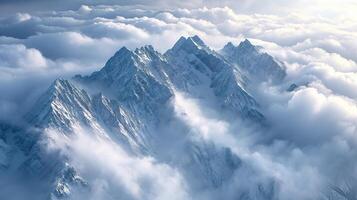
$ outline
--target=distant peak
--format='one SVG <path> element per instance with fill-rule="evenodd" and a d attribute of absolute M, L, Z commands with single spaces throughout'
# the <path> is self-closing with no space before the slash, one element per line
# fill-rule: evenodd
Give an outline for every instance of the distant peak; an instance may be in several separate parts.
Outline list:
<path fill-rule="evenodd" d="M 115 71 L 124 69 L 123 68 L 123 66 L 128 67 L 133 67 L 136 59 L 136 55 L 135 53 L 124 46 L 113 55 L 106 63 L 104 67 L 101 71 L 106 71 L 106 73 L 112 73 Z"/>
<path fill-rule="evenodd" d="M 152 45 L 146 45 L 144 46 L 143 46 L 139 48 L 136 49 L 135 52 L 142 51 L 147 52 L 151 52 L 155 53 L 156 51 Z"/>
<path fill-rule="evenodd" d="M 58 78 L 53 82 L 52 86 L 56 87 L 57 86 L 62 86 L 68 84 L 68 81 L 64 79 L 60 78 Z"/>
<path fill-rule="evenodd" d="M 255 49 L 254 45 L 252 45 L 252 43 L 247 39 L 246 39 L 240 43 L 238 47 L 242 49 Z"/>
<path fill-rule="evenodd" d="M 66 81 L 65 79 L 61 78 L 57 78 L 56 80 L 55 78 L 54 84 L 60 84 Z"/>
<path fill-rule="evenodd" d="M 146 45 L 139 48 L 136 48 L 134 52 L 136 55 L 135 59 L 139 60 L 137 61 L 140 62 L 145 62 L 160 59 L 161 61 L 162 57 L 162 54 L 157 51 L 156 51 L 152 45 Z"/>
<path fill-rule="evenodd" d="M 182 35 L 179 39 L 174 45 L 172 49 L 175 49 L 173 50 L 178 49 L 180 49 L 183 45 L 184 47 L 184 44 L 187 40 L 188 39 L 183 36 Z"/>
<path fill-rule="evenodd" d="M 66 93 L 72 93 L 77 90 L 75 86 L 69 81 L 61 78 L 59 78 L 55 80 L 47 90 L 47 96 L 50 97 L 57 96 Z"/>
<path fill-rule="evenodd" d="M 231 50 L 235 48 L 235 47 L 232 42 L 228 42 L 223 48 L 225 50 Z"/>
<path fill-rule="evenodd" d="M 252 46 L 251 42 L 247 39 L 246 39 L 241 43 L 245 44 L 250 45 Z"/>
<path fill-rule="evenodd" d="M 72 88 L 72 87 L 71 83 L 67 80 L 60 78 L 59 78 L 55 80 L 50 87 L 51 88 L 54 90 L 59 91 L 60 91 L 66 88 Z"/>
<path fill-rule="evenodd" d="M 118 52 L 122 52 L 120 51 L 125 52 L 131 52 L 127 47 L 123 46 L 124 47 L 120 48 Z"/>
<path fill-rule="evenodd" d="M 117 63 L 128 62 L 132 62 L 134 59 L 135 55 L 136 54 L 124 46 L 119 50 L 108 60 L 103 69 L 107 71 L 109 70 L 110 71 L 116 68 L 115 66 L 117 66 Z"/>
<path fill-rule="evenodd" d="M 131 52 L 128 48 L 127 49 L 124 45 L 121 49 L 116 52 L 114 56 L 116 57 L 117 56 L 126 56 L 134 54 L 132 52 L 132 50 Z"/>
<path fill-rule="evenodd" d="M 186 41 L 188 39 L 186 37 L 182 36 L 181 36 L 177 42 L 176 43 L 176 44 L 180 44 Z"/>
<path fill-rule="evenodd" d="M 231 47 L 235 47 L 234 46 L 232 42 L 228 42 L 225 46 Z"/>
<path fill-rule="evenodd" d="M 143 48 L 149 50 L 155 51 L 154 47 L 151 45 L 146 45 L 141 48 Z"/>
<path fill-rule="evenodd" d="M 204 42 L 203 42 L 199 36 L 195 35 L 196 36 L 190 37 L 188 38 L 190 39 L 200 46 L 206 46 Z"/>
<path fill-rule="evenodd" d="M 197 48 L 207 47 L 203 41 L 199 38 L 200 37 L 196 35 L 191 37 L 186 38 L 182 36 L 175 44 L 173 48 L 172 49 L 174 50 L 185 49 L 187 50 Z"/>

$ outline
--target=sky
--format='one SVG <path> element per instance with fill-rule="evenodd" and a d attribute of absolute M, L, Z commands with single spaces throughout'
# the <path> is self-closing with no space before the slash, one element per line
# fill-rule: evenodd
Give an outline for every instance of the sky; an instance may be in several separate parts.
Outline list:
<path fill-rule="evenodd" d="M 245 158 L 263 174 L 267 171 L 271 174 L 277 174 L 286 185 L 282 198 L 294 193 L 298 199 L 305 199 L 300 190 L 309 190 L 312 195 L 317 186 L 332 182 L 341 183 L 347 175 L 352 179 L 357 177 L 356 161 L 357 149 L 357 42 L 357 2 L 350 0 L 298 0 L 294 1 L 282 0 L 238 0 L 234 1 L 194 0 L 189 2 L 162 0 L 151 2 L 142 0 L 126 1 L 90 1 L 0 0 L 0 120 L 10 121 L 19 120 L 32 104 L 54 79 L 60 77 L 69 78 L 78 73 L 88 74 L 101 68 L 112 55 L 123 46 L 133 49 L 149 44 L 162 53 L 168 49 L 182 36 L 199 35 L 211 48 L 218 50 L 230 41 L 237 45 L 247 37 L 252 43 L 263 47 L 265 51 L 284 63 L 287 67 L 287 76 L 284 84 L 275 86 L 263 83 L 256 88 L 254 95 L 263 108 L 263 112 L 273 126 L 273 130 L 263 138 L 268 145 L 252 145 L 248 142 L 240 145 L 248 147 L 243 151 L 236 149 L 236 153 Z M 218 115 L 206 116 L 199 110 L 204 110 L 194 99 L 186 101 L 178 95 L 174 107 L 180 110 L 197 110 L 190 117 L 199 119 L 198 122 L 209 122 L 220 129 L 222 121 Z M 165 174 L 176 173 L 173 169 L 160 165 L 156 166 L 152 160 L 132 160 L 150 168 L 164 168 Z M 238 145 L 229 143 L 229 137 L 223 137 L 208 133 L 208 140 L 220 141 L 220 145 L 233 147 Z M 284 92 L 292 82 L 302 86 L 292 93 Z M 188 125 L 199 132 L 202 125 L 191 121 Z M 228 130 L 236 128 L 229 122 L 222 122 Z M 181 187 L 181 178 L 178 174 L 175 187 Z M 84 156 L 81 149 L 77 149 L 79 156 Z M 115 155 L 110 155 L 115 161 L 120 162 Z M 187 121 L 184 116 L 178 116 L 183 122 Z M 158 184 L 165 182 L 167 177 L 163 177 Z M 305 185 L 306 179 L 312 185 Z M 155 179 L 157 173 L 149 177 Z M 119 148 L 111 145 L 107 148 Z"/>
<path fill-rule="evenodd" d="M 155 1 L 135 0 L 130 1 L 126 0 L 119 0 L 115 1 L 111 0 L 88 0 L 90 1 L 76 0 L 72 1 L 66 0 L 60 2 L 55 0 L 45 1 L 47 0 L 32 0 L 28 1 L 22 0 L 1 0 L 1 10 L 3 14 L 14 13 L 12 12 L 47 10 L 63 10 L 74 9 L 83 4 L 90 5 L 131 5 L 147 7 L 154 9 L 160 9 L 160 10 L 180 8 L 196 8 L 205 6 L 208 7 L 217 7 L 228 6 L 238 12 L 246 13 L 277 14 L 285 14 L 291 12 L 303 12 L 311 14 L 334 16 L 336 14 L 340 15 L 342 9 L 345 15 L 353 14 L 356 7 L 356 2 L 352 0 L 344 0 L 340 1 L 336 0 L 313 0 L 315 1 L 301 0 L 292 1 L 286 0 L 267 0 L 263 3 L 258 0 L 221 0 L 223 1 L 209 0 L 177 1 L 159 0 Z"/>

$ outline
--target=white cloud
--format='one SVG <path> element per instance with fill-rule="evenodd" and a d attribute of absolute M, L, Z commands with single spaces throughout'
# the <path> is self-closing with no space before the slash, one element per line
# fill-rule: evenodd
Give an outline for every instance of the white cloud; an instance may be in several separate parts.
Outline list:
<path fill-rule="evenodd" d="M 65 137 L 60 133 L 53 130 L 47 130 L 48 142 L 48 151 L 60 151 L 62 155 L 69 159 L 69 164 L 77 169 L 82 177 L 95 185 L 89 185 L 94 190 L 89 194 L 85 195 L 84 199 L 115 199 L 119 198 L 132 199 L 148 199 L 159 200 L 172 199 L 176 200 L 189 199 L 184 180 L 178 171 L 166 164 L 158 163 L 153 157 L 139 157 L 128 153 L 117 144 L 108 138 L 101 137 L 95 133 L 77 126 L 74 130 L 73 134 L 69 138 Z M 72 191 L 76 195 L 76 191 Z"/>
<path fill-rule="evenodd" d="M 137 38 L 135 39 L 142 40 L 148 38 L 149 36 L 145 31 L 141 29 L 131 25 L 118 22 L 114 22 L 110 20 L 102 19 L 97 19 L 93 24 L 88 26 L 83 29 L 83 32 L 90 36 L 98 38 L 104 38 L 102 37 L 113 38 L 117 38 L 123 40 L 133 38 Z"/>
<path fill-rule="evenodd" d="M 16 45 L 0 45 L 0 68 L 6 67 L 7 68 L 43 68 L 48 66 L 46 59 L 42 56 L 41 52 L 36 49 L 31 48 L 27 48 L 23 45 L 18 44 L 20 45 L 14 44 Z"/>

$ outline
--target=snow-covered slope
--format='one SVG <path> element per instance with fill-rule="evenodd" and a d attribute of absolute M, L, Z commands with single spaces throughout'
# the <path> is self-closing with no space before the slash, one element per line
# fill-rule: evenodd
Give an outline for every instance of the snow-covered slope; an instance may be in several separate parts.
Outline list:
<path fill-rule="evenodd" d="M 133 117 L 115 100 L 110 100 L 101 93 L 90 95 L 84 90 L 79 88 L 69 80 L 57 79 L 40 98 L 32 109 L 26 116 L 28 121 L 35 126 L 42 128 L 54 128 L 59 130 L 64 133 L 71 133 L 73 126 L 78 125 L 89 127 L 97 133 L 105 137 L 110 137 L 106 133 L 113 133 L 111 138 L 121 141 L 123 144 L 128 145 L 133 149 L 144 148 L 144 138 L 141 138 L 137 133 L 140 127 L 139 122 Z"/>

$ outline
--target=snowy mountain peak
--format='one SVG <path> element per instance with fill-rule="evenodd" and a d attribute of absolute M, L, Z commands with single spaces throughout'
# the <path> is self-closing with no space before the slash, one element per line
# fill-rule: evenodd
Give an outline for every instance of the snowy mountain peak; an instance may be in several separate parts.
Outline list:
<path fill-rule="evenodd" d="M 247 39 L 246 39 L 240 43 L 238 47 L 238 48 L 246 51 L 248 50 L 252 51 L 255 50 L 256 52 L 256 49 L 254 45 L 252 45 L 252 43 Z"/>
<path fill-rule="evenodd" d="M 142 50 L 156 52 L 156 51 L 152 45 L 146 45 L 140 48 Z"/>
<path fill-rule="evenodd" d="M 196 35 L 192 37 L 187 38 L 189 39 L 196 43 L 198 46 L 206 46 L 206 44 L 202 41 L 204 40 L 200 40 L 202 39 L 198 36 Z"/>
<path fill-rule="evenodd" d="M 105 65 L 102 69 L 101 71 L 105 71 L 105 73 L 110 74 L 113 76 L 118 76 L 124 72 L 125 71 L 131 71 L 135 69 L 133 67 L 136 65 L 135 54 L 131 51 L 125 47 L 123 47 L 118 51 L 116 52 L 114 56 L 113 56 L 107 61 Z"/>
<path fill-rule="evenodd" d="M 284 64 L 278 61 L 268 54 L 261 51 L 255 46 L 247 39 L 246 39 L 237 46 L 235 46 L 231 43 L 226 44 L 220 52 L 229 62 L 234 64 L 242 71 L 252 80 L 261 82 L 266 81 L 278 82 L 282 80 L 286 75 L 285 68 Z"/>
<path fill-rule="evenodd" d="M 53 94 L 59 94 L 64 93 L 68 91 L 72 91 L 72 93 L 75 89 L 73 85 L 67 80 L 60 78 L 59 78 L 55 80 L 49 88 L 49 89 L 52 93 Z"/>
<path fill-rule="evenodd" d="M 233 43 L 232 42 L 228 42 L 224 47 L 223 49 L 231 51 L 234 50 L 235 47 Z"/>
<path fill-rule="evenodd" d="M 127 48 L 127 47 L 124 46 L 118 50 L 113 57 L 126 57 L 131 56 L 133 55 L 132 51 Z"/>
<path fill-rule="evenodd" d="M 155 50 L 153 46 L 149 45 L 145 45 L 145 46 L 138 48 L 136 48 L 134 52 L 135 56 L 135 59 L 137 59 L 139 63 L 140 62 L 144 63 L 149 62 L 153 60 L 158 60 L 156 59 L 162 60 L 164 59 L 162 55 L 162 54 Z"/>
<path fill-rule="evenodd" d="M 70 81 L 61 79 L 56 79 L 53 83 L 43 95 L 39 99 L 36 104 L 32 109 L 26 116 L 27 121 L 36 126 L 42 127 L 46 127 L 51 126 L 56 127 L 60 129 L 67 130 L 75 123 L 79 121 L 81 122 L 88 123 L 90 122 L 90 115 L 88 115 L 88 111 L 90 102 L 90 97 L 85 91 L 80 89 L 73 85 Z"/>
<path fill-rule="evenodd" d="M 181 36 L 178 41 L 174 44 L 173 49 L 177 49 L 181 47 L 185 42 L 187 39 L 183 36 Z"/>
<path fill-rule="evenodd" d="M 134 52 L 136 53 L 141 52 L 153 53 L 157 53 L 157 52 L 152 45 L 146 45 L 139 48 L 136 48 Z"/>
<path fill-rule="evenodd" d="M 182 50 L 187 52 L 191 52 L 198 49 L 208 49 L 208 47 L 196 34 L 195 36 L 186 38 L 185 37 L 181 37 L 175 44 L 171 50 L 174 51 L 178 51 Z"/>
<path fill-rule="evenodd" d="M 224 54 L 230 54 L 234 53 L 239 54 L 257 54 L 259 53 L 257 47 L 252 44 L 248 39 L 243 40 L 245 41 L 239 42 L 241 43 L 237 46 L 235 46 L 232 42 L 228 42 L 223 48 L 221 51 Z"/>

